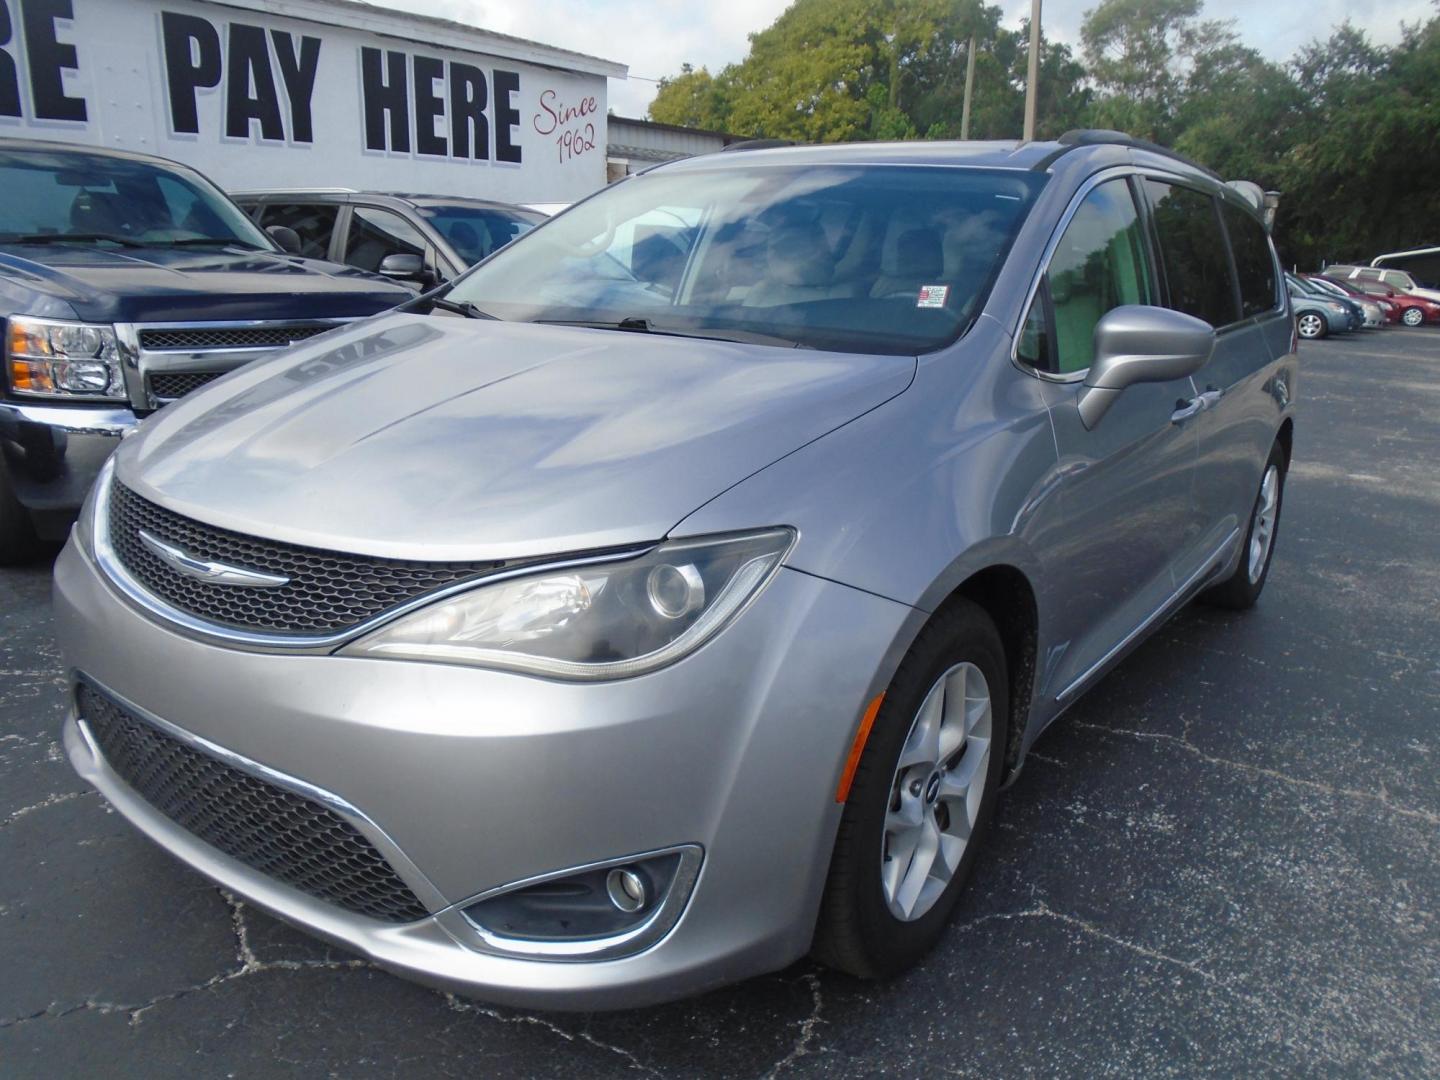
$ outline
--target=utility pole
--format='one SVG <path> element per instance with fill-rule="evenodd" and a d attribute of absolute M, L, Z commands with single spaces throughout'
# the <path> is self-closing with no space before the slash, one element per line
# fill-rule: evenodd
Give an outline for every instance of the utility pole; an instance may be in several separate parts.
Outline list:
<path fill-rule="evenodd" d="M 1041 0 L 1031 0 L 1030 45 L 1024 121 L 1023 140 L 1028 141 L 1034 140 L 1038 87 L 1041 11 Z"/>
<path fill-rule="evenodd" d="M 970 38 L 967 53 L 967 60 L 960 136 L 962 140 L 969 140 L 971 105 L 974 79 L 976 39 L 973 33 Z"/>

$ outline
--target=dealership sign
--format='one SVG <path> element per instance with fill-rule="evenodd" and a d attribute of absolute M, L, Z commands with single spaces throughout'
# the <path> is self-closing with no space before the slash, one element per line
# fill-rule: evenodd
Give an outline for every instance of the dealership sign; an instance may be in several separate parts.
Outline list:
<path fill-rule="evenodd" d="M 84 142 L 156 153 L 191 163 L 230 188 L 340 186 L 480 195 L 525 202 L 574 200 L 605 183 L 605 76 L 625 73 L 619 65 L 432 19 L 410 16 L 341 0 L 304 0 L 281 6 L 266 0 L 234 0 L 228 4 L 156 0 L 0 0 L 0 134 Z"/>

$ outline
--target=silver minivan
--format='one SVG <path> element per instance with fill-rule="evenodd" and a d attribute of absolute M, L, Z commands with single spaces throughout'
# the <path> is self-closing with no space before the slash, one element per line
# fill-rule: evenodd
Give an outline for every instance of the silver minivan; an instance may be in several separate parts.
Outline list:
<path fill-rule="evenodd" d="M 241 898 L 406 976 L 484 999 L 555 1008 L 614 1008 L 667 999 L 781 967 L 806 954 L 863 977 L 887 977 L 916 962 L 938 938 L 992 826 L 997 797 L 1040 734 L 1151 630 L 1193 598 L 1244 609 L 1265 587 L 1292 447 L 1296 329 L 1256 201 L 1181 158 L 1109 133 L 1076 133 L 1052 143 L 842 145 L 728 152 L 672 163 L 613 185 L 502 250 L 450 286 L 231 374 L 152 419 L 113 456 L 56 568 L 56 617 L 73 695 L 63 739 L 73 766 L 149 837 Z"/>

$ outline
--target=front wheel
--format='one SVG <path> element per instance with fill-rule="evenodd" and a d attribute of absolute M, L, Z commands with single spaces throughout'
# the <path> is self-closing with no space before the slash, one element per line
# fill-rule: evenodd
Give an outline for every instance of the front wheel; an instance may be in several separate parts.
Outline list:
<path fill-rule="evenodd" d="M 1306 312 L 1300 315 L 1297 320 L 1298 334 L 1305 339 L 1316 339 L 1326 336 L 1327 330 L 1324 319 L 1318 314 Z"/>
<path fill-rule="evenodd" d="M 1239 565 L 1231 577 L 1201 594 L 1203 600 L 1214 605 L 1234 609 L 1247 609 L 1255 604 L 1267 580 L 1278 530 L 1286 471 L 1285 453 L 1278 443 L 1272 447 L 1253 508 Z"/>
<path fill-rule="evenodd" d="M 812 952 L 821 963 L 867 979 L 893 976 L 915 964 L 936 942 L 973 868 L 976 853 L 988 831 L 1003 770 L 1009 702 L 1006 663 L 1000 636 L 987 613 L 967 599 L 949 603 L 924 629 L 901 664 L 885 696 L 853 780 L 840 824 Z"/>
<path fill-rule="evenodd" d="M 1419 308 L 1412 307 L 1404 310 L 1401 317 L 1402 322 L 1406 325 L 1412 327 L 1416 327 L 1422 325 L 1424 318 L 1424 312 Z"/>
<path fill-rule="evenodd" d="M 42 549 L 29 512 L 14 494 L 8 471 L 3 461 L 0 461 L 0 566 L 12 565 L 30 560 L 38 556 Z"/>

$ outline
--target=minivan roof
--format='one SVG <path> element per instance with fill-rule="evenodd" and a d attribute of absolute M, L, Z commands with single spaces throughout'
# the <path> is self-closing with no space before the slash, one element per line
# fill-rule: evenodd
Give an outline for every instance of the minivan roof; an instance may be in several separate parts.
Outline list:
<path fill-rule="evenodd" d="M 713 168 L 721 156 L 726 168 L 765 164 L 810 165 L 861 165 L 952 166 L 1048 171 L 1059 161 L 1078 158 L 1095 170 L 1109 165 L 1148 164 L 1187 174 L 1224 188 L 1215 172 L 1165 148 L 1112 131 L 1071 131 L 1052 141 L 927 141 L 838 143 L 740 149 L 721 155 L 702 155 L 664 163 L 646 171 L 698 171 Z M 1233 191 L 1237 202 L 1249 208 L 1249 203 Z"/>

